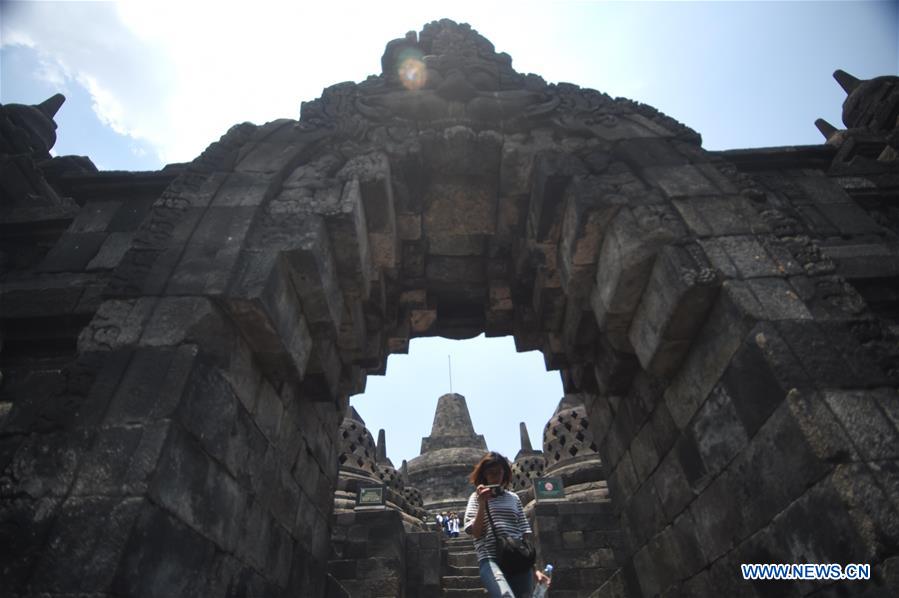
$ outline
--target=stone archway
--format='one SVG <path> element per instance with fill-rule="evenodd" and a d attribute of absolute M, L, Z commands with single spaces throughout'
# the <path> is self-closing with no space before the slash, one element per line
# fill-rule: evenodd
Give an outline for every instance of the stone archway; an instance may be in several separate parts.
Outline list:
<path fill-rule="evenodd" d="M 514 335 L 519 350 L 541 349 L 548 369 L 559 369 L 567 392 L 583 392 L 625 538 L 618 571 L 596 595 L 737 594 L 754 591 L 738 574 L 741 562 L 871 562 L 880 586 L 895 582 L 896 486 L 895 354 L 889 354 L 890 333 L 817 244 L 822 236 L 805 206 L 825 202 L 856 227 L 844 235 L 879 235 L 883 231 L 825 172 L 834 153 L 826 147 L 800 154 L 723 156 L 703 151 L 697 134 L 648 106 L 513 71 L 510 58 L 465 25 L 442 20 L 386 45 L 381 76 L 334 86 L 302 108 L 300 120 L 236 126 L 186 168 L 156 200 L 116 268 L 94 318 L 79 336 L 76 368 L 53 410 L 27 422 L 13 449 L 7 477 L 22 496 L 7 505 L 7 519 L 30 522 L 13 580 L 22 593 L 76 591 L 185 595 L 325 595 L 330 507 L 337 473 L 336 436 L 350 394 L 361 391 L 366 375 L 383 373 L 388 353 L 405 351 L 414 336 Z"/>

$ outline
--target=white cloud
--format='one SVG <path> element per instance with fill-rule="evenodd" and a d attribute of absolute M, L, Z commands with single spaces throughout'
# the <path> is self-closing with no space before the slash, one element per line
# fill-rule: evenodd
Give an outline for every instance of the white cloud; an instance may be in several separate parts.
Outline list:
<path fill-rule="evenodd" d="M 30 45 L 41 52 L 44 63 L 38 76 L 55 84 L 73 81 L 89 89 L 97 116 L 114 130 L 152 147 L 163 162 L 189 161 L 236 123 L 246 121 L 261 123 L 281 117 L 298 118 L 300 102 L 317 98 L 325 86 L 345 80 L 359 81 L 380 71 L 380 57 L 387 41 L 440 16 L 468 22 L 514 58 L 516 70 L 541 74 L 551 81 L 568 81 L 648 102 L 706 133 L 704 112 L 693 88 L 702 85 L 715 67 L 733 78 L 716 86 L 723 93 L 743 97 L 761 113 L 762 99 L 778 105 L 782 100 L 759 92 L 762 88 L 734 66 L 746 42 L 723 43 L 712 52 L 693 43 L 692 38 L 707 38 L 716 29 L 710 23 L 690 21 L 703 35 L 675 26 L 655 25 L 659 5 L 611 3 L 558 3 L 549 10 L 540 3 L 507 4 L 478 2 L 432 3 L 394 2 L 390 4 L 329 2 L 310 5 L 259 0 L 249 8 L 249 3 L 136 1 L 116 3 L 4 3 L 3 44 Z M 665 12 L 670 18 L 681 7 L 673 7 Z M 755 95 L 737 89 L 745 83 Z M 716 112 L 729 104 L 719 100 Z"/>
<path fill-rule="evenodd" d="M 92 107 L 99 120 L 117 133 L 148 142 L 158 148 L 165 138 L 157 135 L 158 123 L 167 117 L 159 112 L 159 91 L 165 87 L 157 84 L 164 80 L 164 66 L 157 62 L 153 53 L 122 28 L 115 15 L 113 6 L 105 3 L 15 3 L 15 10 L 4 11 L 3 32 L 4 43 L 16 43 L 34 48 L 39 56 L 38 78 L 64 90 L 70 83 L 86 88 L 92 99 Z"/>

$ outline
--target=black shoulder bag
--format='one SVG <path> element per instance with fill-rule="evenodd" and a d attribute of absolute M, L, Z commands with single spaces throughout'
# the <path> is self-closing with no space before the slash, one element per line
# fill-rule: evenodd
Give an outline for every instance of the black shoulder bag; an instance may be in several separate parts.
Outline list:
<path fill-rule="evenodd" d="M 536 551 L 532 544 L 525 537 L 517 538 L 506 535 L 498 535 L 489 510 L 489 498 L 485 503 L 490 526 L 495 538 L 498 564 L 503 573 L 513 575 L 522 573 L 532 568 L 536 559 Z"/>

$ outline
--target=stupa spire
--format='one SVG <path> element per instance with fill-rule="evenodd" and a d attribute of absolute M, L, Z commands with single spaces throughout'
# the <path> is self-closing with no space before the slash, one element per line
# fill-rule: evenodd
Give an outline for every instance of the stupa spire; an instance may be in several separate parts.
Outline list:
<path fill-rule="evenodd" d="M 449 393 L 439 397 L 431 431 L 431 436 L 471 436 L 475 434 L 465 397 L 456 393 Z"/>
<path fill-rule="evenodd" d="M 386 446 L 385 430 L 380 428 L 378 435 L 378 439 L 376 447 L 376 461 L 379 463 L 387 461 Z"/>
<path fill-rule="evenodd" d="M 529 452 L 533 450 L 525 422 L 520 422 L 520 430 L 521 452 Z"/>
<path fill-rule="evenodd" d="M 421 454 L 431 450 L 445 448 L 478 448 L 486 451 L 486 443 L 483 436 L 475 433 L 464 396 L 456 393 L 450 393 L 442 395 L 438 400 L 430 436 L 422 438 Z"/>

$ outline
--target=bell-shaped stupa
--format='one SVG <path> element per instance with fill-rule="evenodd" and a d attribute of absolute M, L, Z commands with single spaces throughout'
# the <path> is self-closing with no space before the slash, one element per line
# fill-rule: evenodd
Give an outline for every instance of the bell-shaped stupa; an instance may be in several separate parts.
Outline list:
<path fill-rule="evenodd" d="M 488 450 L 483 435 L 475 433 L 464 396 L 454 393 L 439 397 L 430 436 L 422 438 L 421 454 L 408 462 L 408 483 L 421 491 L 424 508 L 429 511 L 463 511 L 472 488 L 467 478 L 474 466 Z"/>
<path fill-rule="evenodd" d="M 512 487 L 515 492 L 529 490 L 533 479 L 542 476 L 545 466 L 545 460 L 542 451 L 532 449 L 532 447 L 527 428 L 525 422 L 520 422 L 520 430 L 521 450 L 516 454 L 514 462 L 512 464 Z"/>
<path fill-rule="evenodd" d="M 562 478 L 568 500 L 577 502 L 586 501 L 608 500 L 608 489 L 590 423 L 586 415 L 586 410 L 581 395 L 569 394 L 563 397 L 544 429 L 543 438 L 543 456 L 545 460 L 544 476 Z"/>

